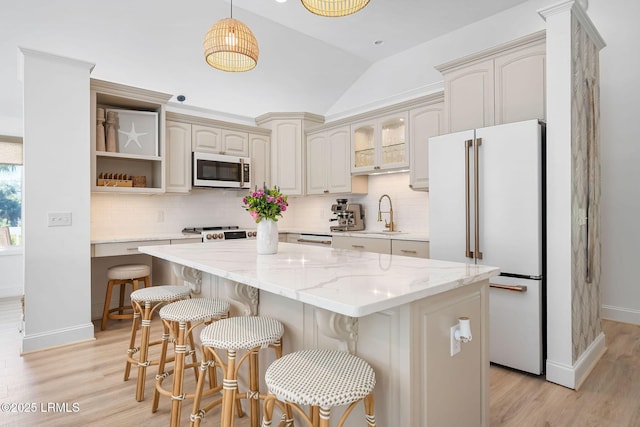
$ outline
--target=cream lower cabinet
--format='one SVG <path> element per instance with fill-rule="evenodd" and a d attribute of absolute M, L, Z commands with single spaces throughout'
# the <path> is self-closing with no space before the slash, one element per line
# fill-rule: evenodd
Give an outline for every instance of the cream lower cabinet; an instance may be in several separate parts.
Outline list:
<path fill-rule="evenodd" d="M 391 240 L 382 238 L 351 237 L 347 236 L 339 236 L 333 235 L 332 240 L 332 247 L 336 249 L 345 249 L 386 254 L 391 254 Z"/>
<path fill-rule="evenodd" d="M 410 155 L 410 182 L 409 186 L 414 190 L 428 190 L 429 184 L 428 157 L 428 143 L 430 137 L 442 134 L 444 130 L 444 102 L 440 101 L 429 105 L 410 110 L 409 115 Z"/>
<path fill-rule="evenodd" d="M 166 125 L 166 154 L 165 158 L 166 170 L 166 192 L 184 193 L 191 191 L 191 125 L 186 123 L 176 122 L 167 120 Z"/>
<path fill-rule="evenodd" d="M 350 193 L 366 194 L 368 187 L 368 180 L 366 176 L 351 176 L 351 155 L 350 126 L 342 127 L 308 134 L 306 141 L 307 145 L 306 156 L 306 170 L 307 174 L 306 189 L 307 194 Z"/>
<path fill-rule="evenodd" d="M 403 240 L 391 239 L 391 255 L 397 255 L 408 256 L 412 257 L 429 258 L 429 242 L 425 241 L 417 241 Z"/>
<path fill-rule="evenodd" d="M 445 119 L 444 132 L 448 133 L 530 119 L 545 119 L 546 82 L 545 77 L 546 45 L 544 32 L 538 32 L 486 51 L 435 67 L 442 73 L 444 79 Z"/>

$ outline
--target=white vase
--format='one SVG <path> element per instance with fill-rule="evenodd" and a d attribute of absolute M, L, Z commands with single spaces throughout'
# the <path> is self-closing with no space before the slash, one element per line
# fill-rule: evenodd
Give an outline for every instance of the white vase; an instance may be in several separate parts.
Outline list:
<path fill-rule="evenodd" d="M 270 219 L 263 219 L 257 223 L 257 234 L 256 238 L 257 242 L 257 254 L 273 254 L 277 253 L 279 237 L 278 232 L 277 222 Z"/>

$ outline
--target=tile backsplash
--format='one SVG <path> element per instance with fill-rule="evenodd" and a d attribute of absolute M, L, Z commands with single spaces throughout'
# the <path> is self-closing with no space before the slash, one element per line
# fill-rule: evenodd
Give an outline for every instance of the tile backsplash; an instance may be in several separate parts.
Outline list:
<path fill-rule="evenodd" d="M 255 228 L 255 224 L 242 207 L 242 199 L 247 191 L 209 189 L 205 190 L 194 190 L 191 194 L 140 195 L 92 193 L 91 229 L 93 238 L 111 238 L 148 235 L 179 232 L 185 227 L 220 225 L 237 225 L 244 228 Z M 410 190 L 408 173 L 369 176 L 369 191 L 367 195 L 343 195 L 351 202 L 364 204 L 366 230 L 383 230 L 383 222 L 377 222 L 378 200 L 385 193 L 392 198 L 395 222 L 398 230 L 410 232 L 428 232 L 428 193 Z M 290 206 L 279 223 L 281 228 L 318 230 L 329 230 L 329 220 L 332 216 L 331 206 L 340 195 L 321 196 L 289 197 Z M 382 202 L 383 210 L 388 210 L 387 199 Z"/>

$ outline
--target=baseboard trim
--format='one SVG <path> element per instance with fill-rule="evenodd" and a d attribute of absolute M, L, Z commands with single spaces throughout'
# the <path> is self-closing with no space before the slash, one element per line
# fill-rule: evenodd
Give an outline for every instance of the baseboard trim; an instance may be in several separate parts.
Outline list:
<path fill-rule="evenodd" d="M 88 323 L 71 327 L 35 334 L 25 335 L 22 342 L 22 354 L 64 346 L 94 339 L 94 327 L 93 323 Z"/>
<path fill-rule="evenodd" d="M 604 319 L 622 322 L 625 323 L 636 324 L 640 325 L 640 310 L 636 310 L 627 308 L 607 305 L 602 305 L 601 310 L 601 317 Z"/>
<path fill-rule="evenodd" d="M 582 384 L 596 364 L 600 359 L 606 350 L 605 334 L 600 333 L 579 358 L 573 366 L 555 362 L 548 359 L 546 363 L 546 380 L 572 389 L 577 390 Z"/>

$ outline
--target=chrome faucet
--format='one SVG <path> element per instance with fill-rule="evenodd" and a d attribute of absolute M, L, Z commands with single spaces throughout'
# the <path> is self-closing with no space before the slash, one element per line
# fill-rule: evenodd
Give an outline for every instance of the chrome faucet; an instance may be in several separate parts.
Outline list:
<path fill-rule="evenodd" d="M 382 213 L 389 213 L 389 222 L 385 221 L 385 231 L 389 231 L 391 232 L 395 231 L 395 225 L 393 219 L 393 211 L 391 199 L 387 194 L 383 194 L 379 199 L 378 212 L 378 221 L 382 221 Z M 386 197 L 389 201 L 389 211 L 381 211 L 381 201 Z"/>

